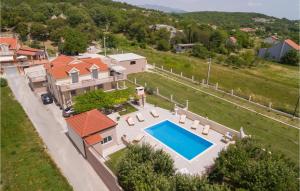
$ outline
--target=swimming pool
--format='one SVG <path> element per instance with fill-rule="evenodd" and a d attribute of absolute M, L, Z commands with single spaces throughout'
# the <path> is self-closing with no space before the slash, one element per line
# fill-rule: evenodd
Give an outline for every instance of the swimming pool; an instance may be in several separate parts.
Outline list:
<path fill-rule="evenodd" d="M 201 153 L 203 152 L 213 145 L 214 144 L 194 134 L 175 124 L 167 120 L 145 129 L 146 132 L 176 152 L 183 157 L 188 160 L 191 160 Z"/>

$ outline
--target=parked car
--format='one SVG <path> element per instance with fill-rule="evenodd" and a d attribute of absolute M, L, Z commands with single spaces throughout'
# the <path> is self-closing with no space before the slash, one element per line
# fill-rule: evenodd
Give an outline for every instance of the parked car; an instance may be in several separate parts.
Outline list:
<path fill-rule="evenodd" d="M 42 101 L 44 105 L 53 103 L 53 99 L 51 94 L 47 93 L 43 94 L 41 96 Z"/>
<path fill-rule="evenodd" d="M 70 107 L 66 107 L 68 108 L 64 109 L 62 113 L 63 117 L 65 117 L 66 118 L 71 116 L 75 114 L 75 112 L 74 108 Z"/>

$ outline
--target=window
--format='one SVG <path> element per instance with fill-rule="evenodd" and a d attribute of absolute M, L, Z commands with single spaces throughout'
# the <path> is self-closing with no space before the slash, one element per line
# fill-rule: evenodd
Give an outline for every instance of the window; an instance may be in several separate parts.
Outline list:
<path fill-rule="evenodd" d="M 132 65 L 136 64 L 136 61 L 132 61 L 131 60 L 130 65 Z"/>
<path fill-rule="evenodd" d="M 92 69 L 92 78 L 94 79 L 98 79 L 98 70 L 96 69 Z"/>
<path fill-rule="evenodd" d="M 112 141 L 112 137 L 110 136 L 106 137 L 101 141 L 101 144 L 106 144 L 108 142 Z"/>
<path fill-rule="evenodd" d="M 78 74 L 78 72 L 73 72 L 71 73 L 72 83 L 78 83 L 79 79 Z"/>

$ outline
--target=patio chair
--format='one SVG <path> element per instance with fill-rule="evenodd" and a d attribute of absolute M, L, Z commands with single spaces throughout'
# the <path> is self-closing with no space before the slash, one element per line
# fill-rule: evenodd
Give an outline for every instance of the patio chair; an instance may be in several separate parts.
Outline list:
<path fill-rule="evenodd" d="M 128 125 L 133 126 L 135 124 L 133 118 L 129 116 L 126 120 L 128 124 Z"/>
<path fill-rule="evenodd" d="M 121 139 L 125 144 L 126 145 L 132 144 L 130 143 L 133 141 L 130 140 L 126 134 L 122 135 Z"/>
<path fill-rule="evenodd" d="M 186 115 L 180 115 L 180 118 L 179 123 L 185 123 L 186 117 Z"/>
<path fill-rule="evenodd" d="M 204 135 L 208 135 L 209 134 L 210 126 L 209 125 L 205 125 L 202 131 L 203 136 Z"/>
<path fill-rule="evenodd" d="M 194 120 L 193 125 L 192 123 L 191 129 L 192 129 L 196 130 L 199 125 L 199 120 Z"/>
<path fill-rule="evenodd" d="M 158 112 L 154 109 L 153 108 L 150 112 L 153 117 L 155 118 L 159 117 L 159 116 Z"/>
<path fill-rule="evenodd" d="M 230 132 L 225 132 L 227 133 L 223 136 L 223 140 L 226 144 L 227 143 L 233 140 L 233 134 Z"/>
<path fill-rule="evenodd" d="M 138 143 L 139 142 L 143 139 L 145 135 L 141 133 L 142 134 L 138 134 L 133 140 L 134 143 Z"/>
<path fill-rule="evenodd" d="M 145 121 L 145 120 L 144 116 L 140 113 L 136 113 L 136 115 L 137 119 L 141 122 Z"/>

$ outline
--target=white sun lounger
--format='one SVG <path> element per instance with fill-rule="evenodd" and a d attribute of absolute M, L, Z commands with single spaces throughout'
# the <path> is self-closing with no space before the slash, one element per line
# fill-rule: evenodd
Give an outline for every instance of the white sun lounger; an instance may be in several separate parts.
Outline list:
<path fill-rule="evenodd" d="M 129 116 L 126 120 L 129 125 L 132 126 L 135 124 L 133 118 Z"/>
<path fill-rule="evenodd" d="M 207 135 L 209 134 L 210 126 L 209 125 L 205 125 L 203 129 L 202 134 Z"/>
<path fill-rule="evenodd" d="M 232 133 L 228 132 L 227 131 L 223 138 L 224 142 L 227 143 L 233 140 L 233 136 Z"/>
<path fill-rule="evenodd" d="M 136 113 L 136 115 L 137 119 L 141 122 L 145 120 L 144 116 L 140 113 Z"/>
<path fill-rule="evenodd" d="M 194 120 L 193 125 L 192 123 L 191 129 L 192 129 L 196 130 L 199 125 L 199 120 Z"/>
<path fill-rule="evenodd" d="M 144 134 L 139 134 L 132 140 L 135 142 L 139 142 L 144 138 Z"/>
<path fill-rule="evenodd" d="M 121 138 L 126 145 L 131 144 L 131 142 L 132 142 L 126 134 L 124 134 Z"/>
<path fill-rule="evenodd" d="M 155 109 L 152 109 L 150 112 L 153 117 L 159 117 L 159 115 Z"/>
<path fill-rule="evenodd" d="M 179 123 L 185 123 L 186 117 L 186 115 L 180 115 L 180 118 Z"/>

